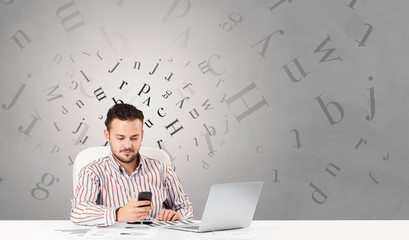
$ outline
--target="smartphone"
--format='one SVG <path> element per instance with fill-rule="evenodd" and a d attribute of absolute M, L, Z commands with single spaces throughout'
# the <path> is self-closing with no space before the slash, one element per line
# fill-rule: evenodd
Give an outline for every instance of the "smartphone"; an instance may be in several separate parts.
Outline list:
<path fill-rule="evenodd" d="M 149 201 L 151 202 L 147 205 L 143 205 L 139 207 L 151 206 L 152 193 L 150 192 L 139 192 L 138 195 L 138 201 Z"/>
<path fill-rule="evenodd" d="M 138 201 L 147 201 L 151 202 L 147 205 L 143 205 L 138 207 L 144 207 L 149 206 L 151 205 L 152 193 L 150 192 L 139 192 L 138 195 Z M 132 222 L 128 222 L 128 224 L 152 224 L 152 221 L 146 220 L 140 220 L 142 221 Z"/>

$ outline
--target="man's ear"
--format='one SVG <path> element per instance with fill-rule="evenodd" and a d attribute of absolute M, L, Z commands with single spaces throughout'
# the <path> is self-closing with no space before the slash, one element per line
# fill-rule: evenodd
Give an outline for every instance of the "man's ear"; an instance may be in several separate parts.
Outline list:
<path fill-rule="evenodd" d="M 105 140 L 108 141 L 109 141 L 109 132 L 106 128 L 104 131 Z"/>
<path fill-rule="evenodd" d="M 142 128 L 141 133 L 141 142 L 143 140 L 144 130 Z"/>

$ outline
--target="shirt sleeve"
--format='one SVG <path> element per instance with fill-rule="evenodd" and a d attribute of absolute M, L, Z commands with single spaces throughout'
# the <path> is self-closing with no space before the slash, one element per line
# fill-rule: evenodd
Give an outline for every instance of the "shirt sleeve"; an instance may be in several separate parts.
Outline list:
<path fill-rule="evenodd" d="M 77 224 L 93 226 L 99 225 L 100 226 L 113 225 L 116 221 L 116 210 L 119 208 L 109 208 L 105 206 L 101 205 L 97 205 L 96 201 L 100 190 L 100 184 L 98 176 L 92 169 L 86 167 L 80 171 L 77 187 L 74 196 L 74 197 L 71 201 L 71 209 L 70 218 L 73 223 Z"/>
<path fill-rule="evenodd" d="M 167 165 L 167 170 L 166 183 L 168 190 L 168 198 L 166 201 L 167 205 L 173 210 L 181 214 L 181 215 L 184 220 L 193 219 L 193 209 L 192 204 L 189 200 L 188 196 L 183 190 L 182 185 L 179 179 L 173 170 Z"/>

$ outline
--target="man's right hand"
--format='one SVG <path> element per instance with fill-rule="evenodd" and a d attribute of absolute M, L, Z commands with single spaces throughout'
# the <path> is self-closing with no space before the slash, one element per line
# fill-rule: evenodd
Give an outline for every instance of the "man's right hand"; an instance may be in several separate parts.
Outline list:
<path fill-rule="evenodd" d="M 139 207 L 141 206 L 150 204 L 150 202 L 148 201 L 140 201 L 139 202 L 137 198 L 132 198 L 125 206 L 118 209 L 117 212 L 117 221 L 129 222 L 133 222 L 145 219 L 148 217 L 148 211 L 153 210 L 153 206 Z"/>

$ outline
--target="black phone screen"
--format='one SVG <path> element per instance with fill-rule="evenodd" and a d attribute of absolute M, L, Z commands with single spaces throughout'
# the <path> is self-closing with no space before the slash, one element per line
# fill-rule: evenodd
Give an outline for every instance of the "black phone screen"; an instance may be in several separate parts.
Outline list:
<path fill-rule="evenodd" d="M 139 192 L 138 195 L 138 201 L 149 201 L 151 202 L 152 197 L 152 193 L 150 192 Z M 151 204 L 140 206 L 141 207 L 149 206 L 152 204 L 150 203 Z"/>

